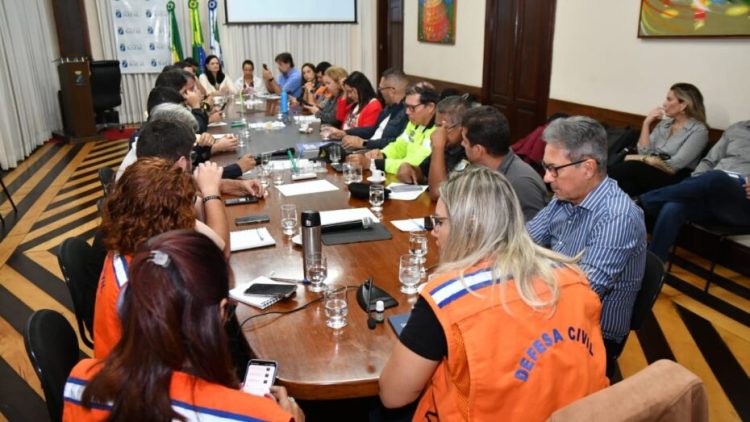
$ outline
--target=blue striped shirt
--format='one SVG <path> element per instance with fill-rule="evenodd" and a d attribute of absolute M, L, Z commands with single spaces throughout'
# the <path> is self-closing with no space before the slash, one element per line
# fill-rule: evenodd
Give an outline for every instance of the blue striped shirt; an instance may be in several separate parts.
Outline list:
<path fill-rule="evenodd" d="M 642 210 L 620 189 L 615 181 L 607 177 L 577 206 L 556 197 L 527 224 L 527 230 L 536 243 L 568 256 L 574 256 L 583 251 L 583 255 L 579 265 L 588 276 L 591 287 L 599 296 L 602 302 L 601 326 L 604 338 L 621 342 L 629 330 L 632 311 L 643 277 L 646 258 L 646 231 Z"/>

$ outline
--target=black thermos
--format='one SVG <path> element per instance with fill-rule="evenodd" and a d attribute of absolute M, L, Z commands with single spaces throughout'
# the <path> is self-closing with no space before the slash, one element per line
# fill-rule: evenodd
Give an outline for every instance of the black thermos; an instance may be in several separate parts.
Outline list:
<path fill-rule="evenodd" d="M 308 258 L 317 253 L 322 253 L 321 232 L 321 221 L 319 212 L 306 210 L 302 212 L 301 217 L 302 247 L 303 245 L 303 273 L 307 279 L 306 271 Z"/>

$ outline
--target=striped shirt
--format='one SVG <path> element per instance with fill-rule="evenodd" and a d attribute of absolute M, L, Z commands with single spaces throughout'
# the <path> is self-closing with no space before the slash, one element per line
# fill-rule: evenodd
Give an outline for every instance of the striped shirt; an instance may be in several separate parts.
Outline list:
<path fill-rule="evenodd" d="M 527 230 L 536 243 L 568 256 L 574 256 L 583 252 L 579 265 L 588 276 L 592 289 L 598 294 L 602 302 L 601 324 L 604 338 L 619 342 L 623 340 L 629 330 L 632 311 L 645 269 L 646 253 L 646 231 L 642 210 L 620 189 L 615 181 L 607 177 L 577 206 L 556 197 L 527 224 Z"/>

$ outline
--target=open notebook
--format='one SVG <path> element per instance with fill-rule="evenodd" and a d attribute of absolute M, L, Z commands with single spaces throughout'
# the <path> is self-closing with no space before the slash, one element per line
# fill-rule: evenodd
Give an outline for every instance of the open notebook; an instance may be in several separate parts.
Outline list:
<path fill-rule="evenodd" d="M 237 251 L 275 245 L 275 241 L 266 228 L 262 226 L 262 228 L 242 230 L 230 232 L 230 244 L 232 252 Z"/>
<path fill-rule="evenodd" d="M 283 299 L 287 298 L 296 292 L 297 285 L 287 283 L 277 282 L 263 276 L 260 276 L 250 282 L 239 284 L 229 291 L 230 298 L 246 304 L 260 309 L 264 309 Z M 251 285 L 260 283 L 286 286 L 290 286 L 291 294 L 263 295 L 249 294 L 245 294 L 245 292 Z"/>

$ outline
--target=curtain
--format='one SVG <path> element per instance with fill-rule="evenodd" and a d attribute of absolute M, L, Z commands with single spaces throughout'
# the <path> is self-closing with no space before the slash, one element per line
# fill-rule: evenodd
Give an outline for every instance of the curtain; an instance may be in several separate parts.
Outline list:
<path fill-rule="evenodd" d="M 359 70 L 373 79 L 375 72 L 375 2 L 358 1 L 358 24 L 243 24 L 227 25 L 223 23 L 225 14 L 223 1 L 219 1 L 218 12 L 220 19 L 220 36 L 223 54 L 224 72 L 235 80 L 241 75 L 241 62 L 250 58 L 256 65 L 256 74 L 260 75 L 264 62 L 277 74 L 274 58 L 277 54 L 285 51 L 291 53 L 298 68 L 305 62 L 317 63 L 324 60 L 343 67 L 349 71 Z M 158 74 L 122 74 L 123 103 L 120 109 L 120 118 L 123 123 L 137 123 L 143 120 L 147 96 Z M 117 59 L 110 0 L 88 3 L 95 5 L 98 22 L 89 24 L 90 37 L 101 37 L 104 59 Z M 176 12 L 184 52 L 190 55 L 192 41 L 187 1 L 175 0 Z M 200 12 L 204 34 L 204 39 L 208 39 L 207 0 L 200 0 Z M 370 79 L 376 87 L 377 81 Z M 208 50 L 207 42 L 204 48 Z"/>
<path fill-rule="evenodd" d="M 61 128 L 62 124 L 57 97 L 59 82 L 54 61 L 58 57 L 57 37 L 54 31 L 55 26 L 50 5 L 47 0 L 3 0 L 0 4 L 0 97 L 5 102 L 0 111 L 0 167 L 5 170 L 15 167 L 37 147 L 50 138 L 53 130 Z"/>

